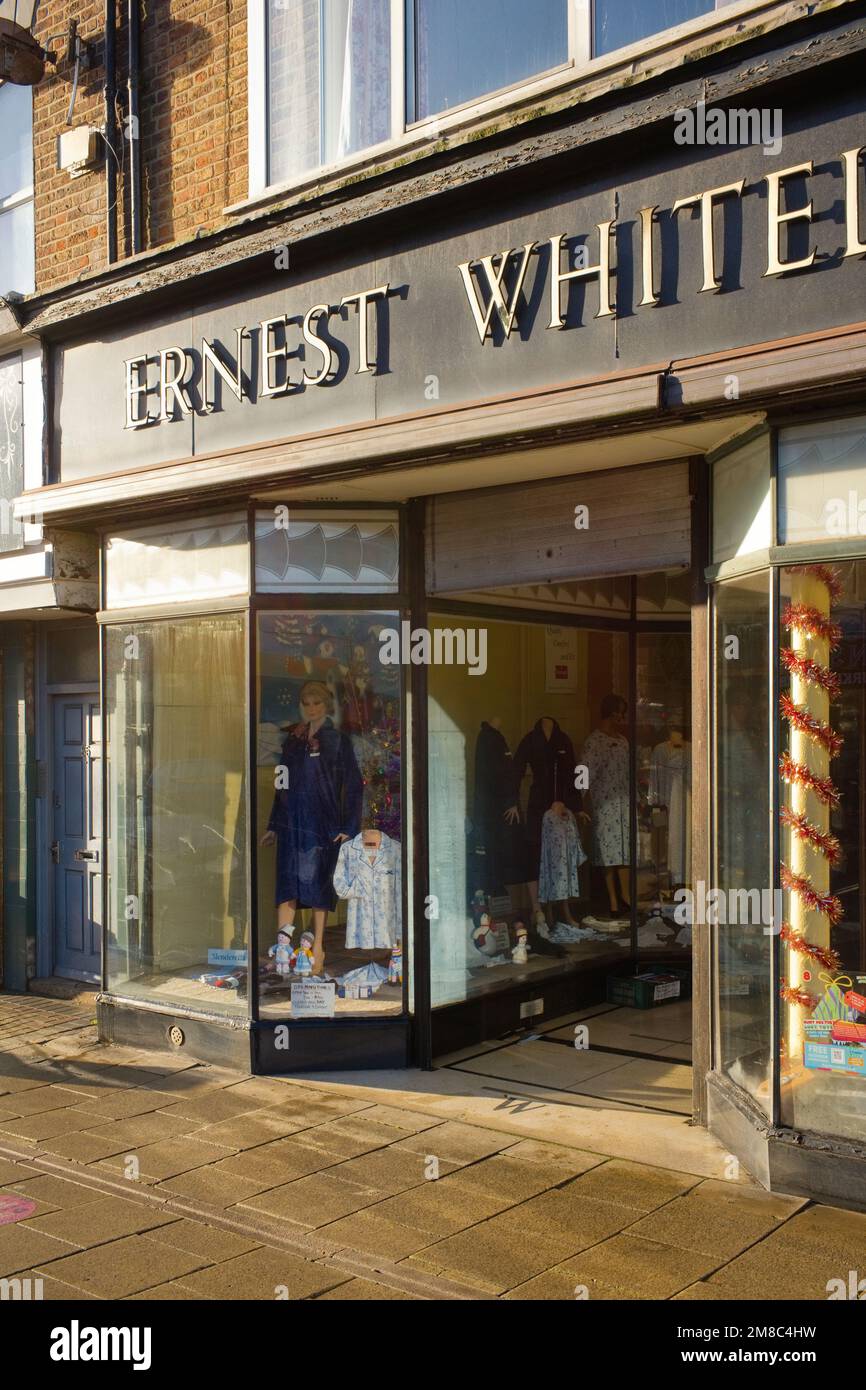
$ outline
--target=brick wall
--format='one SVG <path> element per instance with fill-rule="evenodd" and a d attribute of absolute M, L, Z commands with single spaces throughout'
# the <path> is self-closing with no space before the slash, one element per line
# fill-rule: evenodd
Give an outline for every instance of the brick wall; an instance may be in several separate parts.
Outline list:
<path fill-rule="evenodd" d="M 246 0 L 142 0 L 141 15 L 140 119 L 143 247 L 147 249 L 183 240 L 225 224 L 224 207 L 243 198 L 247 190 L 247 57 Z M 44 80 L 34 89 L 34 148 L 37 291 L 44 291 L 107 265 L 105 165 L 74 180 L 56 168 L 56 137 L 65 126 L 73 76 L 65 58 L 65 38 L 53 45 L 63 55 L 57 69 L 47 64 Z M 95 65 L 81 75 L 72 124 L 103 124 L 103 76 L 104 0 L 42 0 L 36 33 L 43 45 L 48 37 L 66 33 L 70 18 L 77 18 L 81 37 L 94 41 Z M 118 258 L 131 252 L 125 192 L 129 166 L 129 142 L 124 137 L 127 107 L 127 37 L 125 0 L 117 0 Z"/>

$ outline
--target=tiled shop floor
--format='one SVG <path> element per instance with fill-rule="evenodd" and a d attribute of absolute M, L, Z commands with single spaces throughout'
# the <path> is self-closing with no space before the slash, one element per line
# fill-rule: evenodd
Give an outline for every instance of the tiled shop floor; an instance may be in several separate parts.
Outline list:
<path fill-rule="evenodd" d="M 182 1059 L 99 1045 L 64 1002 L 0 996 L 0 1027 L 10 1028 L 0 1056 L 0 1197 L 26 1198 L 34 1205 L 0 1227 L 0 1278 L 40 1278 L 45 1299 L 274 1299 L 276 1291 L 300 1299 L 574 1299 L 577 1286 L 599 1299 L 825 1298 L 827 1281 L 845 1273 L 866 1246 L 866 1216 L 763 1192 L 748 1182 L 723 1181 L 523 1135 L 499 1114 L 495 1126 L 425 1111 L 422 1095 L 390 1104 L 362 1086 L 241 1077 Z M 677 1108 L 679 1060 L 583 1054 L 572 1048 L 531 1042 L 504 1050 L 530 1063 L 536 1047 L 567 1086 L 593 1087 L 594 1105 L 604 1105 L 609 1080 Z M 684 1020 L 651 1015 L 646 1050 L 675 1045 Z M 475 1060 L 501 1065 L 502 1049 Z M 607 1024 L 629 1031 L 644 1017 Z M 655 1065 L 658 1077 L 633 1074 Z"/>

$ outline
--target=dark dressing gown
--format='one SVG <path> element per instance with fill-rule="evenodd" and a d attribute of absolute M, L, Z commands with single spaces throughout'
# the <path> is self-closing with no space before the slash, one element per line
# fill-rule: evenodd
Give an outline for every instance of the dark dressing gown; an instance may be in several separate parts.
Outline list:
<path fill-rule="evenodd" d="M 288 788 L 277 790 L 267 828 L 277 834 L 276 903 L 296 900 L 299 906 L 331 910 L 337 905 L 332 879 L 340 846 L 333 842 L 339 833 L 353 839 L 360 831 L 363 783 L 349 736 L 335 728 L 329 717 L 310 739 L 306 723 L 293 726 L 283 743 L 280 762 L 288 769 Z"/>
<path fill-rule="evenodd" d="M 561 801 L 575 813 L 581 809 L 582 799 L 574 785 L 576 760 L 572 741 L 554 719 L 550 739 L 545 739 L 540 718 L 521 741 L 513 760 L 514 779 L 512 804 L 516 803 L 522 778 L 528 766 L 532 779 L 528 800 L 526 833 L 529 877 L 533 880 L 537 879 L 540 866 L 543 816 L 555 801 Z"/>
<path fill-rule="evenodd" d="M 520 883 L 527 880 L 524 828 L 520 823 L 510 824 L 505 820 L 505 812 L 516 804 L 513 763 L 506 739 L 500 731 L 485 721 L 481 724 L 475 747 L 474 784 L 474 801 L 469 862 L 469 895 L 480 888 L 487 894 L 502 894 L 506 885 Z"/>

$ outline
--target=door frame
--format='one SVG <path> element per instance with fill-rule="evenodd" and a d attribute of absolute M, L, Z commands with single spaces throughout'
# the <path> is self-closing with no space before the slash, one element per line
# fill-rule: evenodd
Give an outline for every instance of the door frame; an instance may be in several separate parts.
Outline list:
<path fill-rule="evenodd" d="M 57 697 L 93 695 L 99 707 L 101 728 L 101 692 L 97 681 L 43 684 L 40 705 L 42 735 L 39 753 L 40 773 L 37 790 L 41 801 L 41 812 L 38 817 L 37 846 L 37 975 L 41 978 L 54 975 L 56 968 L 56 946 L 54 934 L 54 878 L 50 851 L 52 800 L 54 788 L 54 714 Z M 68 972 L 63 977 L 94 985 L 93 977 L 83 972 Z M 96 987 L 101 988 L 101 974 L 97 972 Z"/>

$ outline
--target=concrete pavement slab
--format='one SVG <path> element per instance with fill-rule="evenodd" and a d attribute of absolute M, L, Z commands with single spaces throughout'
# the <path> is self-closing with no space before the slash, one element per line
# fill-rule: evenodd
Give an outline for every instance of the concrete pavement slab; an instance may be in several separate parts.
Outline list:
<path fill-rule="evenodd" d="M 121 1237 L 142 1233 L 152 1228 L 173 1221 L 174 1217 L 159 1210 L 156 1206 L 92 1192 L 90 1203 L 78 1203 L 69 1209 L 26 1219 L 25 1223 L 28 1227 L 84 1248 L 103 1244 Z"/>
<path fill-rule="evenodd" d="M 258 1247 L 262 1242 L 195 1220 L 184 1218 L 161 1226 L 149 1233 L 149 1238 L 156 1241 L 163 1241 L 168 1245 L 215 1262 L 246 1253 Z"/>
<path fill-rule="evenodd" d="M 346 1281 L 346 1275 L 339 1271 L 299 1259 L 276 1248 L 265 1246 L 253 1251 L 178 1279 L 183 1286 L 212 1299 L 239 1300 L 275 1300 L 278 1290 L 285 1289 L 290 1300 L 307 1298 Z"/>
<path fill-rule="evenodd" d="M 117 1299 L 173 1279 L 199 1268 L 208 1263 L 205 1259 L 141 1235 L 132 1235 L 100 1246 L 66 1255 L 50 1264 L 33 1264 L 37 1272 L 45 1272 L 87 1293 L 103 1299 Z"/>

